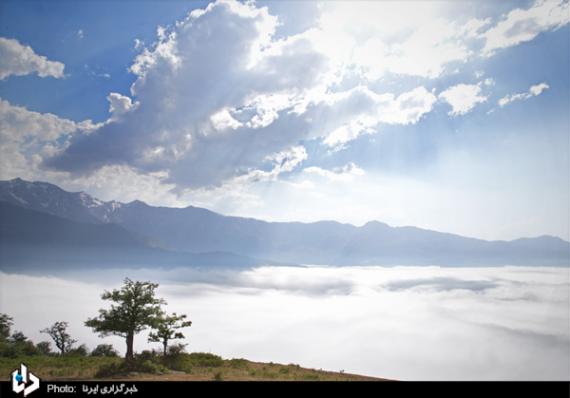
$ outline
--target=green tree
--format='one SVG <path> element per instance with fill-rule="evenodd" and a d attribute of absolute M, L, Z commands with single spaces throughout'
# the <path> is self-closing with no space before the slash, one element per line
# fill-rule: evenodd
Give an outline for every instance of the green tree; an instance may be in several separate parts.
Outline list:
<path fill-rule="evenodd" d="M 186 337 L 179 330 L 186 327 L 190 327 L 192 323 L 191 321 L 186 321 L 187 315 L 178 315 L 174 313 L 171 315 L 166 315 L 164 314 L 159 317 L 154 331 L 149 334 L 148 341 L 151 342 L 160 342 L 163 346 L 163 354 L 167 355 L 168 341 L 176 339 L 182 339 Z"/>
<path fill-rule="evenodd" d="M 2 313 L 0 313 L 0 341 L 5 341 L 9 338 L 11 330 L 11 328 L 13 324 L 13 318 L 6 314 Z"/>
<path fill-rule="evenodd" d="M 109 300 L 117 305 L 112 304 L 109 310 L 103 309 L 99 310 L 99 316 L 95 318 L 91 318 L 86 321 L 85 325 L 92 328 L 103 337 L 110 335 L 117 335 L 125 338 L 127 348 L 125 357 L 127 361 L 131 361 L 134 357 L 134 353 L 133 348 L 135 335 L 148 327 L 155 327 L 158 318 L 162 313 L 159 305 L 166 304 L 164 300 L 155 297 L 155 290 L 159 284 L 148 282 L 133 281 L 126 277 L 123 286 L 110 292 L 106 290 L 101 297 L 104 300 Z"/>
<path fill-rule="evenodd" d="M 39 332 L 48 334 L 51 337 L 62 356 L 71 349 L 76 340 L 71 338 L 71 336 L 67 332 L 68 322 L 55 322 L 51 327 L 43 329 Z"/>

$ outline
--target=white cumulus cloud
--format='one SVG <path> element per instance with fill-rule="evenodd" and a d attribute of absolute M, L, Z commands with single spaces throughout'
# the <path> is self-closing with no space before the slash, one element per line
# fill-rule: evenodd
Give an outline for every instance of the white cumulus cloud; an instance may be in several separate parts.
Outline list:
<path fill-rule="evenodd" d="M 78 122 L 62 118 L 50 113 L 42 113 L 31 111 L 24 107 L 13 105 L 0 97 L 0 152 L 2 156 L 0 160 L 0 178 L 26 177 L 31 178 L 37 177 L 36 169 L 44 158 L 52 156 L 67 145 L 70 137 L 80 131 L 91 131 L 98 127 L 89 120 Z"/>
<path fill-rule="evenodd" d="M 447 89 L 441 93 L 440 92 L 439 98 L 448 103 L 453 109 L 448 113 L 451 115 L 463 115 L 469 112 L 478 104 L 486 101 L 487 97 L 481 94 L 481 88 L 479 84 L 458 84 Z"/>
<path fill-rule="evenodd" d="M 56 78 L 62 78 L 64 75 L 64 64 L 60 62 L 48 60 L 48 58 L 44 56 L 36 54 L 30 46 L 24 45 L 15 39 L 0 37 L 0 80 L 3 80 L 12 75 L 21 76 L 35 73 L 41 77 L 46 77 L 50 76 Z"/>
<path fill-rule="evenodd" d="M 115 118 L 128 112 L 134 108 L 138 104 L 133 104 L 131 98 L 118 93 L 112 92 L 106 97 L 109 102 L 109 111 L 114 119 Z"/>
<path fill-rule="evenodd" d="M 192 188 L 219 186 L 237 177 L 250 175 L 268 164 L 268 157 L 300 146 L 304 139 L 322 138 L 331 147 L 342 145 L 366 132 L 371 132 L 380 124 L 415 124 L 431 110 L 436 97 L 422 86 L 400 93 L 375 92 L 364 86 L 330 90 L 331 78 L 335 65 L 313 39 L 311 31 L 282 38 L 273 37 L 279 21 L 263 7 L 231 1 L 218 1 L 201 10 L 195 10 L 171 29 L 158 27 L 156 42 L 137 56 L 131 68 L 137 79 L 131 88 L 132 97 L 138 105 L 134 108 L 126 97 L 110 94 L 111 107 L 122 114 L 120 120 L 112 120 L 93 133 L 75 137 L 68 149 L 46 162 L 49 167 L 83 175 L 108 165 L 126 164 L 141 172 L 164 172 L 169 182 Z"/>
<path fill-rule="evenodd" d="M 543 82 L 539 84 L 531 86 L 527 92 L 507 95 L 499 99 L 498 103 L 501 108 L 512 102 L 517 101 L 526 100 L 539 95 L 549 88 L 549 85 Z"/>
<path fill-rule="evenodd" d="M 537 0 L 530 8 L 526 9 L 517 8 L 511 11 L 506 15 L 493 27 L 484 32 L 482 36 L 485 40 L 485 44 L 483 50 L 484 55 L 489 56 L 493 54 L 496 50 L 513 46 L 533 40 L 536 36 L 542 32 L 558 29 L 570 22 L 569 11 L 569 4 L 567 0 Z"/>

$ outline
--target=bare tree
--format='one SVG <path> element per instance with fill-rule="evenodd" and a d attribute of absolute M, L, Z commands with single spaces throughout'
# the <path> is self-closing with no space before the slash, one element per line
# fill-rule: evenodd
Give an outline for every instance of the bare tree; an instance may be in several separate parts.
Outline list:
<path fill-rule="evenodd" d="M 76 340 L 72 339 L 70 335 L 67 332 L 68 322 L 55 322 L 51 327 L 43 329 L 39 332 L 48 334 L 53 340 L 56 346 L 60 351 L 61 355 L 63 355 L 71 349 Z"/>

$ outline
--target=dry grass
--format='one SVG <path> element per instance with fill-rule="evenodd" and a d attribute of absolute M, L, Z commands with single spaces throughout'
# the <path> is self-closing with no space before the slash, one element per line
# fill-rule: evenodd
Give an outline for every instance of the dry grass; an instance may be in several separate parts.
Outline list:
<path fill-rule="evenodd" d="M 96 380 L 185 381 L 359 381 L 384 380 L 376 378 L 345 373 L 303 368 L 295 364 L 284 365 L 280 364 L 254 362 L 243 359 L 236 359 L 213 361 L 204 361 L 193 356 L 205 354 L 184 354 L 183 360 L 169 367 L 175 370 L 168 370 L 162 374 L 136 373 L 98 378 L 94 378 L 101 366 L 108 366 L 113 363 L 118 365 L 122 360 L 118 358 L 70 357 L 31 357 L 10 359 L 6 358 L 0 358 L 0 374 L 8 374 L 23 362 L 37 375 L 43 380 Z"/>
<path fill-rule="evenodd" d="M 241 359 L 237 360 L 224 360 L 222 365 L 217 367 L 193 367 L 184 371 L 172 371 L 164 375 L 142 374 L 128 377 L 124 380 L 133 380 L 186 381 L 210 381 L 214 380 L 223 381 L 362 381 L 383 380 L 381 379 L 351 374 L 304 368 L 294 364 L 287 365 L 268 363 L 253 362 Z"/>

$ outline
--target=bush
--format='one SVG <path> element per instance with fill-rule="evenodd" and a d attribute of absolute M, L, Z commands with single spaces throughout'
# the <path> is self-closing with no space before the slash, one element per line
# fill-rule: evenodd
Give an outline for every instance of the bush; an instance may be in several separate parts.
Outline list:
<path fill-rule="evenodd" d="M 91 352 L 91 356 L 98 357 L 117 357 L 119 353 L 115 350 L 111 344 L 100 344 Z"/>
<path fill-rule="evenodd" d="M 177 344 L 176 344 L 169 346 L 167 352 L 167 356 L 176 356 L 181 354 L 185 352 L 185 350 L 186 344 L 183 344 L 179 343 Z"/>
<path fill-rule="evenodd" d="M 216 372 L 214 376 L 214 380 L 217 381 L 223 381 L 223 377 L 222 372 Z"/>
<path fill-rule="evenodd" d="M 51 350 L 51 343 L 48 341 L 43 341 L 35 345 L 37 349 L 37 350 L 40 355 L 46 355 L 44 356 L 51 355 L 54 353 Z"/>
<path fill-rule="evenodd" d="M 163 358 L 163 364 L 169 368 L 175 370 L 191 373 L 193 367 L 204 368 L 214 368 L 222 366 L 224 361 L 220 356 L 207 353 L 183 353 L 176 355 L 168 355 Z"/>
<path fill-rule="evenodd" d="M 96 378 L 110 377 L 120 375 L 122 374 L 122 369 L 121 364 L 115 363 L 109 363 L 111 364 L 101 365 L 95 375 Z"/>
<path fill-rule="evenodd" d="M 0 357 L 4 357 L 13 358 L 23 356 L 32 356 L 40 354 L 38 350 L 32 341 L 28 340 L 26 336 L 22 332 L 18 332 L 13 333 L 11 337 L 7 339 L 3 339 L 0 343 Z"/>
<path fill-rule="evenodd" d="M 11 358 L 15 358 L 19 356 L 18 354 L 19 354 L 15 344 L 10 342 L 0 342 L 0 357 Z"/>
<path fill-rule="evenodd" d="M 153 350 L 145 350 L 135 355 L 135 358 L 140 361 L 149 361 L 158 362 L 158 359 L 159 355 L 157 351 Z"/>
<path fill-rule="evenodd" d="M 248 361 L 244 359 L 240 358 L 236 358 L 238 359 L 231 359 L 229 362 L 230 367 L 237 369 L 241 369 L 249 367 L 248 366 Z"/>
<path fill-rule="evenodd" d="M 142 360 L 138 358 L 132 361 L 122 361 L 118 363 L 113 363 L 101 366 L 95 375 L 96 378 L 100 378 L 120 376 L 125 376 L 131 373 L 145 373 L 160 374 L 168 372 L 168 369 L 161 365 L 150 360 Z"/>
<path fill-rule="evenodd" d="M 83 344 L 78 347 L 73 349 L 71 349 L 65 354 L 71 356 L 84 357 L 88 356 L 88 349 L 86 345 L 84 344 Z"/>
<path fill-rule="evenodd" d="M 223 365 L 223 360 L 220 356 L 209 353 L 192 353 L 190 354 L 185 354 L 194 365 L 198 367 L 219 367 Z"/>

